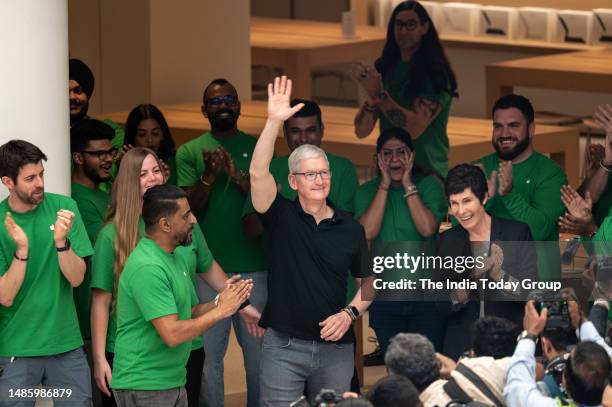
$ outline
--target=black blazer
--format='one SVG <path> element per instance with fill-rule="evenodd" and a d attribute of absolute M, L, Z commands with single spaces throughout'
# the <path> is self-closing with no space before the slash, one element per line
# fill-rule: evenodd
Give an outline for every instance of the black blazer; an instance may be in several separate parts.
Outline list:
<path fill-rule="evenodd" d="M 501 219 L 491 215 L 491 227 L 490 242 L 499 246 L 504 254 L 502 269 L 506 273 L 518 280 L 530 278 L 528 279 L 537 280 L 537 257 L 535 244 L 527 224 L 517 221 Z M 472 250 L 467 231 L 459 224 L 439 235 L 438 256 L 472 256 Z M 461 279 L 470 275 L 465 272 L 466 276 L 460 276 Z"/>

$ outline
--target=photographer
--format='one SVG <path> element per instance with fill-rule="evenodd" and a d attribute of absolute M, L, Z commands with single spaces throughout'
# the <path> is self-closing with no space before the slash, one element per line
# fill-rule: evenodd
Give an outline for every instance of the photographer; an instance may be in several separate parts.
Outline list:
<path fill-rule="evenodd" d="M 482 340 L 480 344 L 474 344 L 474 349 L 484 352 L 476 357 L 462 359 L 458 364 L 451 359 L 435 352 L 432 343 L 421 335 L 401 333 L 397 335 L 392 339 L 385 357 L 385 364 L 390 375 L 399 375 L 410 379 L 420 393 L 420 399 L 425 406 L 445 406 L 452 401 L 462 403 L 467 403 L 475 401 L 491 405 L 501 403 L 506 369 L 510 360 L 511 350 L 505 345 L 495 346 Z M 494 331 L 507 333 L 516 330 L 508 320 L 503 324 L 498 321 L 492 321 L 486 322 L 479 330 L 485 327 L 492 341 L 499 337 Z M 502 359 L 494 359 L 493 354 L 501 356 L 509 356 Z M 486 335 L 483 330 L 482 335 Z"/>
<path fill-rule="evenodd" d="M 423 405 L 419 398 L 419 393 L 411 381 L 405 377 L 397 375 L 389 375 L 378 380 L 368 392 L 366 398 L 376 407 L 394 407 L 398 406 L 407 407 L 422 407 Z"/>
<path fill-rule="evenodd" d="M 598 334 L 592 323 L 582 319 L 576 301 L 570 301 L 568 307 L 573 327 L 579 328 L 579 337 L 581 341 L 570 353 L 562 378 L 562 383 L 568 394 L 576 404 L 599 405 L 610 374 L 610 356 L 612 351 Z M 525 306 L 524 331 L 519 335 L 518 342 L 507 372 L 507 378 L 504 395 L 508 407 L 531 406 L 548 406 L 552 407 L 561 405 L 566 401 L 544 396 L 538 389 L 535 380 L 535 367 L 536 363 L 534 355 L 536 342 L 546 327 L 548 311 L 545 307 L 540 314 L 536 310 L 533 301 L 529 301 Z"/>
<path fill-rule="evenodd" d="M 441 378 L 430 385 L 421 394 L 421 399 L 425 406 L 445 406 L 450 402 L 464 403 L 479 402 L 488 405 L 494 405 L 502 402 L 507 367 L 514 349 L 514 339 L 518 333 L 518 327 L 506 319 L 495 317 L 483 317 L 475 322 L 472 329 L 474 340 L 470 357 L 461 359 L 458 365 L 450 359 L 438 354 L 436 356 L 441 366 L 440 373 Z"/>
<path fill-rule="evenodd" d="M 566 363 L 569 358 L 571 346 L 576 344 L 577 338 L 570 328 L 559 327 L 554 329 L 545 329 L 540 336 L 541 340 L 542 351 L 545 361 L 543 381 L 537 383 L 542 394 L 555 398 L 564 396 L 564 392 L 562 386 L 562 378 Z"/>

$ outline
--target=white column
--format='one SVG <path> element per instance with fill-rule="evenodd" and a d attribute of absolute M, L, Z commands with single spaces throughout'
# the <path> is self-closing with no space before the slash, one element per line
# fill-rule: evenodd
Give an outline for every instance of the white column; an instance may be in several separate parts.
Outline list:
<path fill-rule="evenodd" d="M 70 195 L 70 151 L 69 128 L 68 71 L 68 19 L 67 0 L 2 0 L 0 4 L 0 75 L 0 145 L 12 139 L 23 139 L 36 145 L 47 155 L 45 183 L 45 191 Z M 4 199 L 9 193 L 3 185 L 0 189 L 0 199 Z"/>

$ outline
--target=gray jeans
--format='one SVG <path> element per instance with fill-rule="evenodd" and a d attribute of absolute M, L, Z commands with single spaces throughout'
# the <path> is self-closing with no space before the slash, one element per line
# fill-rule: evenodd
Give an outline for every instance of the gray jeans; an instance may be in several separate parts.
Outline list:
<path fill-rule="evenodd" d="M 29 397 L 36 391 L 43 396 L 51 390 L 54 407 L 66 407 L 91 406 L 92 398 L 90 371 L 83 348 L 78 348 L 74 350 L 56 355 L 35 357 L 0 357 L 0 406 L 5 407 L 32 407 L 35 403 L 35 397 Z M 19 389 L 19 393 L 15 392 Z"/>
<path fill-rule="evenodd" d="M 306 381 L 308 386 L 308 393 L 311 403 L 322 388 L 331 389 L 339 393 L 349 391 L 354 368 L 353 344 L 342 344 L 296 339 L 272 329 L 267 329 L 263 342 L 260 372 L 260 379 L 261 407 L 285 407 L 300 397 L 303 393 Z"/>
<path fill-rule="evenodd" d="M 203 346 L 206 355 L 204 365 L 200 398 L 200 407 L 222 407 L 224 403 L 224 358 L 228 345 L 230 329 L 233 324 L 237 339 L 242 349 L 244 364 L 246 372 L 247 396 L 247 407 L 257 407 L 259 403 L 259 370 L 262 339 L 252 336 L 248 331 L 244 322 L 237 312 L 232 317 L 222 320 L 203 333 Z M 267 298 L 267 272 L 255 272 L 253 273 L 241 273 L 242 279 L 253 279 L 254 284 L 249 303 L 261 312 L 265 305 Z M 198 278 L 198 292 L 201 302 L 209 302 L 218 294 L 205 282 Z"/>
<path fill-rule="evenodd" d="M 118 407 L 188 407 L 187 395 L 184 386 L 167 390 L 112 390 Z"/>

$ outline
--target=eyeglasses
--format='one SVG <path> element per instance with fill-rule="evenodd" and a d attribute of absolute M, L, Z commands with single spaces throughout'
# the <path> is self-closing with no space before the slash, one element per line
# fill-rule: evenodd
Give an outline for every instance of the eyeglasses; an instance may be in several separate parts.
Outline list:
<path fill-rule="evenodd" d="M 417 28 L 420 22 L 417 20 L 412 19 L 410 20 L 403 21 L 399 19 L 395 19 L 397 20 L 394 20 L 395 27 L 400 31 L 403 27 L 404 28 L 409 31 L 411 31 Z"/>
<path fill-rule="evenodd" d="M 383 159 L 386 161 L 393 159 L 395 157 L 400 158 L 400 159 L 404 157 L 404 155 L 408 154 L 408 156 L 411 152 L 410 148 L 404 147 L 403 148 L 393 149 L 382 149 L 381 154 Z"/>
<path fill-rule="evenodd" d="M 293 173 L 293 175 L 302 175 L 307 181 L 311 182 L 315 181 L 316 177 L 320 176 L 322 180 L 326 180 L 330 179 L 331 175 L 331 171 L 327 170 L 322 170 L 324 171 L 315 172 L 311 172 Z"/>
<path fill-rule="evenodd" d="M 228 96 L 218 96 L 210 98 L 206 103 L 207 105 L 214 106 L 219 106 L 224 102 L 228 106 L 237 104 L 238 100 L 239 99 L 235 96 L 231 95 L 226 95 Z"/>
<path fill-rule="evenodd" d="M 117 153 L 117 149 L 116 148 L 112 148 L 108 150 L 87 151 L 85 150 L 79 151 L 82 153 L 88 154 L 96 157 L 100 160 L 104 159 L 106 157 L 113 159 L 116 157 Z"/>

